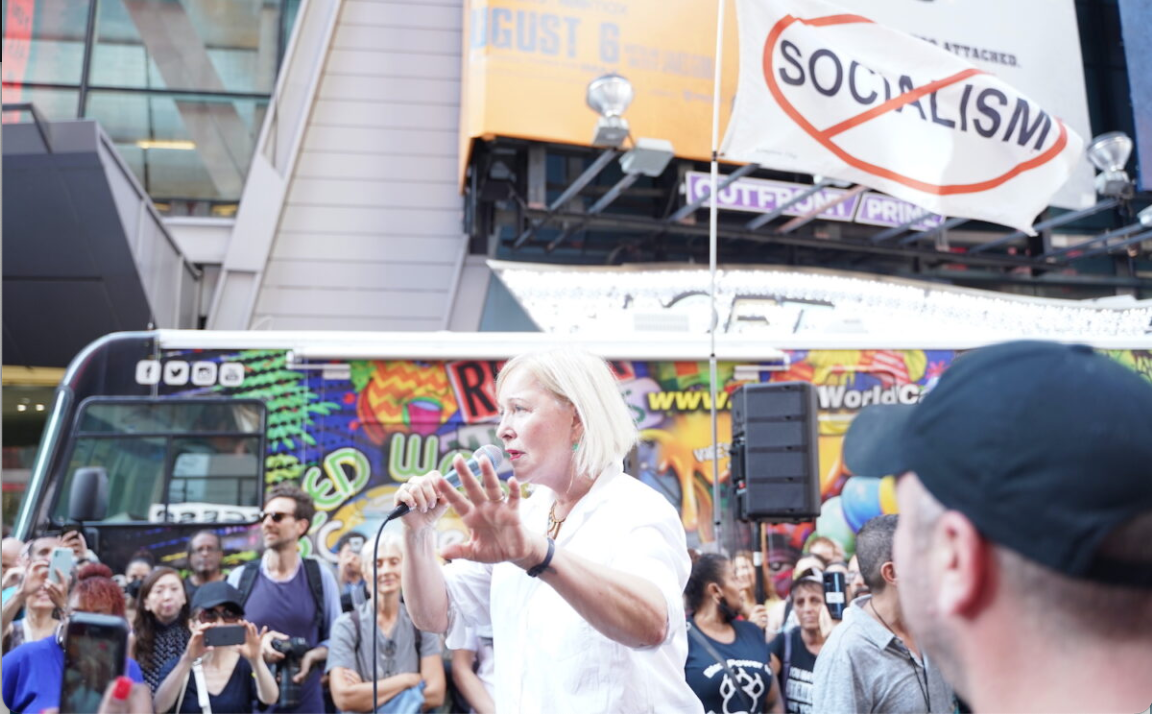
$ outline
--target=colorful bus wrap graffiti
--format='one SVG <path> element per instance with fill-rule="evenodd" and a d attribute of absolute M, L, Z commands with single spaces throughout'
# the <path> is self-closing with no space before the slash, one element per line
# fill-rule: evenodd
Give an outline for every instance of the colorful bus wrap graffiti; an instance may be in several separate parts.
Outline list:
<path fill-rule="evenodd" d="M 245 377 L 240 387 L 161 388 L 161 393 L 176 396 L 218 395 L 262 400 L 268 409 L 264 485 L 290 480 L 298 483 L 315 499 L 318 515 L 301 549 L 333 562 L 335 542 L 346 532 L 373 533 L 391 508 L 393 491 L 408 479 L 433 469 L 447 470 L 455 453 L 469 455 L 483 444 L 498 443 L 495 379 L 502 362 L 475 360 L 439 361 L 388 360 L 351 362 L 350 368 L 326 370 L 320 363 L 292 369 L 285 351 L 250 351 L 229 353 L 171 352 L 164 358 L 242 363 Z M 759 381 L 809 380 L 818 388 L 819 480 L 825 507 L 816 524 L 774 525 L 766 529 L 766 576 L 785 590 L 794 561 L 808 536 L 816 531 L 839 540 L 851 554 L 856 530 L 870 517 L 896 511 L 893 479 L 854 477 L 841 462 L 842 439 L 855 413 L 871 404 L 915 403 L 957 356 L 951 350 L 799 350 L 788 352 L 787 362 L 759 373 Z M 713 473 L 707 362 L 615 361 L 611 364 L 642 436 L 629 465 L 633 475 L 662 493 L 679 510 L 692 547 L 714 540 L 712 484 L 719 477 L 724 495 L 723 513 L 731 514 L 729 491 L 730 394 L 741 385 L 733 363 L 719 364 L 718 421 L 720 474 Z M 255 529 L 244 539 L 242 527 L 228 527 L 233 563 L 255 556 Z M 1109 354 L 1152 379 L 1152 352 L 1124 350 Z M 462 526 L 451 513 L 440 524 L 441 545 L 464 538 Z"/>

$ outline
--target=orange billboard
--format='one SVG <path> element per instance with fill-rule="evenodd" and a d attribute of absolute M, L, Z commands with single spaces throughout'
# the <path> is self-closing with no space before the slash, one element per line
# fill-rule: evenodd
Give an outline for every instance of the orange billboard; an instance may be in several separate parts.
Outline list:
<path fill-rule="evenodd" d="M 469 0 L 465 20 L 461 160 L 467 162 L 470 140 L 477 137 L 507 136 L 542 141 L 588 146 L 599 116 L 585 104 L 587 84 L 600 75 L 615 72 L 630 80 L 636 97 L 624 115 L 635 138 L 646 137 L 670 140 L 678 156 L 703 160 L 710 158 L 715 43 L 718 9 L 715 0 Z M 731 2 L 726 7 L 720 128 L 726 125 L 736 90 L 738 67 L 735 12 Z"/>

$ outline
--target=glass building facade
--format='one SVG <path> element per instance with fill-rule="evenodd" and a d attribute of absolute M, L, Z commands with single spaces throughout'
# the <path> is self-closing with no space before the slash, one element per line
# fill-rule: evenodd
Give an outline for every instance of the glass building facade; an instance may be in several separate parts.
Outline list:
<path fill-rule="evenodd" d="M 100 122 L 161 212 L 168 215 L 227 217 L 234 215 L 300 0 L 3 0 L 3 104 L 31 103 L 49 120 L 89 118 Z M 19 120 L 15 112 L 6 112 L 5 121 Z"/>

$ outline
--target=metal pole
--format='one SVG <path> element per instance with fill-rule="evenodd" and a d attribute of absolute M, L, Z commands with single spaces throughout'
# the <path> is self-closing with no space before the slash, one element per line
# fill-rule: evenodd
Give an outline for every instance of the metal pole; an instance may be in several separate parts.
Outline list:
<path fill-rule="evenodd" d="M 548 215 L 538 222 L 532 223 L 517 239 L 512 246 L 513 250 L 517 250 L 533 236 L 539 228 L 541 228 L 551 220 L 551 215 L 576 195 L 599 174 L 618 153 L 616 148 L 608 148 L 599 155 L 594 161 L 548 208 Z"/>
<path fill-rule="evenodd" d="M 98 0 L 90 0 L 85 32 L 85 43 L 83 48 L 80 86 L 78 96 L 77 118 L 83 118 L 85 111 L 90 79 L 89 75 L 95 40 L 95 28 L 97 17 L 97 8 Z"/>
<path fill-rule="evenodd" d="M 1119 201 L 1114 198 L 1107 198 L 1090 207 L 1069 213 L 1063 214 L 1054 218 L 1036 224 L 1032 227 L 1034 231 L 1039 232 L 1048 228 L 1054 227 L 1083 218 L 1119 205 Z M 973 248 L 969 253 L 979 253 L 1015 240 L 1026 237 L 1026 233 L 1022 231 L 1017 231 Z"/>
<path fill-rule="evenodd" d="M 709 328 L 710 346 L 709 371 L 713 477 L 713 516 L 715 552 L 722 552 L 721 492 L 720 481 L 717 406 L 718 391 L 717 386 L 718 374 L 716 354 L 716 330 L 718 322 L 718 313 L 716 305 L 717 242 L 718 224 L 718 200 L 711 200 L 709 210 L 709 243 L 710 305 L 711 311 Z M 718 3 L 712 116 L 710 197 L 718 196 L 718 174 L 719 113 L 721 88 L 725 0 L 717 0 Z"/>
<path fill-rule="evenodd" d="M 712 194 L 710 189 L 709 192 L 700 196 L 695 200 L 687 204 L 670 216 L 666 221 L 669 223 L 681 220 L 701 206 L 704 202 L 708 200 Z M 734 172 L 725 176 L 724 180 L 720 183 L 716 190 L 721 191 L 736 181 L 759 168 L 759 164 L 751 163 L 740 167 Z"/>
<path fill-rule="evenodd" d="M 794 218 L 779 228 L 775 233 L 782 234 L 787 234 L 812 221 L 825 211 L 853 198 L 868 190 L 868 187 L 863 185 L 857 185 L 838 197 L 813 209 L 805 214 Z"/>
<path fill-rule="evenodd" d="M 1103 246 L 1076 256 L 1072 256 L 1065 259 L 1067 262 L 1071 262 L 1082 259 L 1108 253 L 1116 249 L 1139 243 L 1152 238 L 1152 231 L 1145 231 L 1125 240 L 1112 244 Z"/>
<path fill-rule="evenodd" d="M 824 189 L 833 185 L 834 181 L 830 179 L 822 179 L 807 187 L 796 194 L 790 199 L 776 207 L 775 209 L 756 218 L 747 223 L 745 227 L 748 230 L 755 230 L 784 213 L 788 209 Z"/>

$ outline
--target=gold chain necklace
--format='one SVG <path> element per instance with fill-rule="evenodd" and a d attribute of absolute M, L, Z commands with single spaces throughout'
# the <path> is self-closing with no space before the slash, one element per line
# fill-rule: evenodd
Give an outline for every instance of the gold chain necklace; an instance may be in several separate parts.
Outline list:
<path fill-rule="evenodd" d="M 555 512 L 556 502 L 554 501 L 549 512 L 547 535 L 554 540 L 557 538 L 561 527 L 566 519 L 557 519 L 555 516 Z"/>

